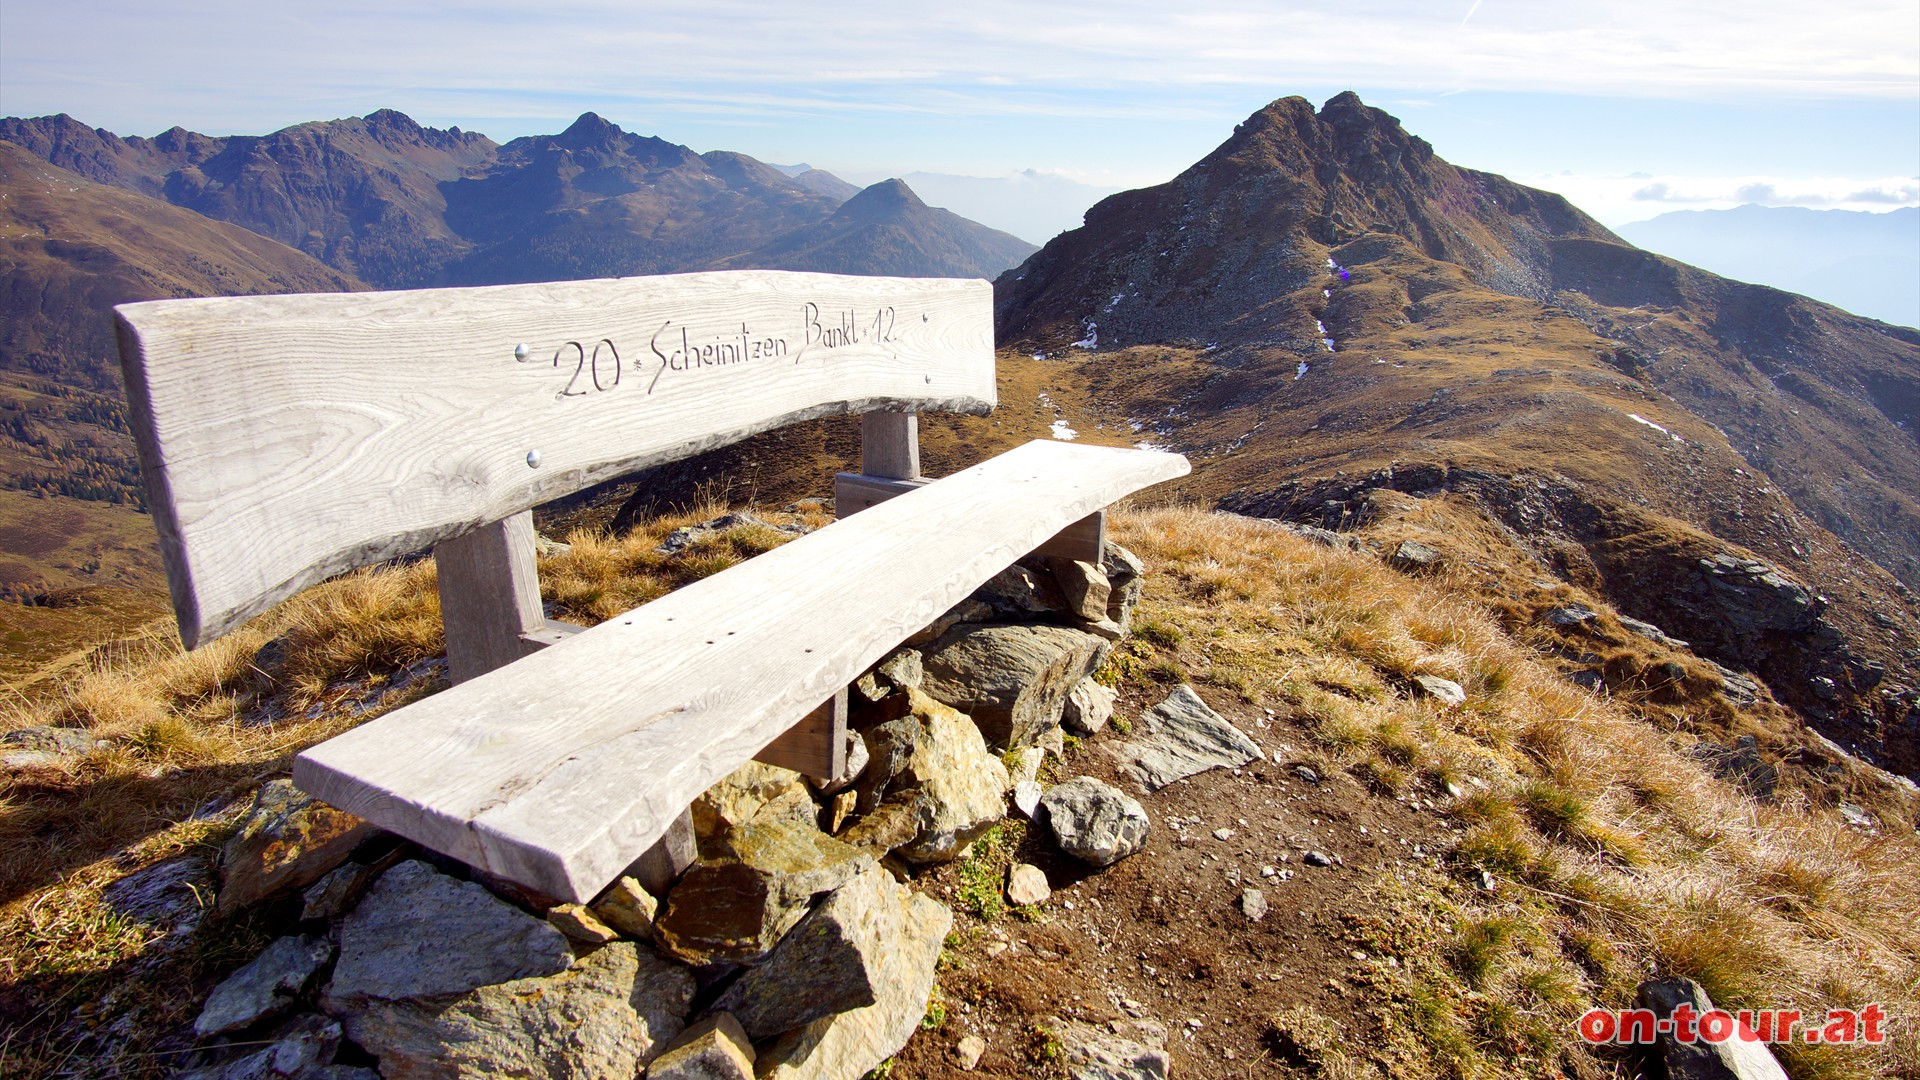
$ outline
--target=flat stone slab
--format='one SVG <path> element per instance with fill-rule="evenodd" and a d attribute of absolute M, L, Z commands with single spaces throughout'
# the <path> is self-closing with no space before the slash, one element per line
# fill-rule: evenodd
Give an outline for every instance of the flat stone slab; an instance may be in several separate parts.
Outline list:
<path fill-rule="evenodd" d="M 1208 706 L 1190 686 L 1183 684 L 1172 692 L 1165 701 L 1141 714 L 1136 736 L 1113 750 L 1121 757 L 1124 770 L 1151 792 L 1175 781 L 1216 768 L 1237 767 L 1265 756 L 1251 739 Z"/>
<path fill-rule="evenodd" d="M 550 925 L 500 900 L 482 886 L 452 878 L 417 860 L 398 864 L 373 883 L 358 906 L 340 924 L 340 957 L 326 995 L 327 1010 L 336 1014 L 358 1008 L 370 999 L 400 1000 L 465 993 L 479 987 L 530 977 L 552 975 L 567 970 L 574 960 L 566 937 Z"/>
<path fill-rule="evenodd" d="M 301 993 L 333 955 L 333 946 L 323 938 L 300 936 L 279 937 L 258 956 L 231 975 L 213 990 L 194 1025 L 195 1036 L 205 1038 L 242 1029 L 259 1021 L 291 1010 Z"/>

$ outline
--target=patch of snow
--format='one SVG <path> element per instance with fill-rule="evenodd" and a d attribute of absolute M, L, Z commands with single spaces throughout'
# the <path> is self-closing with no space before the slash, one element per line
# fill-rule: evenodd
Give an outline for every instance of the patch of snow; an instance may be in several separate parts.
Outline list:
<path fill-rule="evenodd" d="M 1327 331 L 1323 321 L 1317 318 L 1315 321 L 1316 328 L 1319 334 L 1323 336 L 1327 335 Z"/>
<path fill-rule="evenodd" d="M 1674 441 L 1685 444 L 1685 440 L 1679 436 L 1675 435 L 1666 428 L 1635 413 L 1627 413 L 1628 417 L 1636 422 L 1660 432 L 1666 435 Z"/>
<path fill-rule="evenodd" d="M 1106 306 L 1104 310 L 1111 311 L 1119 303 L 1127 297 L 1125 291 L 1114 295 Z"/>
<path fill-rule="evenodd" d="M 1087 323 L 1087 333 L 1084 338 L 1071 344 L 1072 347 L 1094 350 L 1098 345 L 1097 323 L 1090 320 Z"/>
<path fill-rule="evenodd" d="M 1149 441 L 1138 441 L 1133 445 L 1137 449 L 1155 451 L 1168 451 L 1170 447 Z"/>
<path fill-rule="evenodd" d="M 1335 340 L 1330 337 L 1322 337 L 1321 341 L 1329 353 L 1337 351 Z"/>
<path fill-rule="evenodd" d="M 1330 299 L 1331 297 L 1331 289 L 1323 289 L 1323 298 Z"/>
<path fill-rule="evenodd" d="M 1209 342 L 1203 347 L 1202 352 L 1209 352 L 1217 350 L 1219 347 L 1217 342 Z"/>
<path fill-rule="evenodd" d="M 1295 381 L 1299 381 L 1310 369 L 1310 363 L 1301 360 L 1298 364 Z"/>
<path fill-rule="evenodd" d="M 1039 353 L 1033 354 L 1032 359 L 1039 361 L 1044 361 L 1048 356 L 1043 352 Z"/>
<path fill-rule="evenodd" d="M 1055 439 L 1065 441 L 1072 441 L 1078 438 L 1078 432 L 1069 426 L 1068 422 L 1063 419 L 1057 419 L 1051 423 L 1050 435 Z"/>

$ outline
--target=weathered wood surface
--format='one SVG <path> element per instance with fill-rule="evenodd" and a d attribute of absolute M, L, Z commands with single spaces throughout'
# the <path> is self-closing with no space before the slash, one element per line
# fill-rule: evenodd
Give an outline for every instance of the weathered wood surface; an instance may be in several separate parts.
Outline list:
<path fill-rule="evenodd" d="M 755 760 L 788 769 L 823 780 L 836 779 L 845 768 L 848 707 L 847 687 L 841 686 L 832 699 L 810 712 L 797 723 L 765 746 L 755 756 Z"/>
<path fill-rule="evenodd" d="M 434 551 L 450 681 L 459 683 L 514 661 L 539 647 L 525 637 L 545 629 L 536 565 L 536 538 L 530 510 L 524 512 L 439 543 Z"/>
<path fill-rule="evenodd" d="M 890 479 L 865 474 L 841 473 L 836 475 L 834 492 L 836 517 L 844 518 L 931 482 L 928 478 Z M 1097 565 L 1101 562 L 1105 538 L 1105 513 L 1103 509 L 1076 522 L 1036 547 L 1033 553 L 1079 560 Z"/>
<path fill-rule="evenodd" d="M 1060 530 L 1121 497 L 1188 472 L 1187 460 L 1175 454 L 1037 441 L 871 508 L 636 609 L 501 669 L 404 707 L 303 753 L 294 763 L 294 782 L 317 797 L 452 856 L 552 895 L 583 900 L 592 896 L 660 835 L 690 801 L 988 578 Z"/>
<path fill-rule="evenodd" d="M 875 409 L 985 413 L 995 403 L 990 288 L 985 281 L 875 278 L 768 271 L 737 271 L 657 277 L 403 292 L 171 300 L 117 307 L 133 424 L 184 640 L 190 646 L 221 633 L 306 585 L 342 570 L 411 552 L 601 481 L 814 416 Z"/>

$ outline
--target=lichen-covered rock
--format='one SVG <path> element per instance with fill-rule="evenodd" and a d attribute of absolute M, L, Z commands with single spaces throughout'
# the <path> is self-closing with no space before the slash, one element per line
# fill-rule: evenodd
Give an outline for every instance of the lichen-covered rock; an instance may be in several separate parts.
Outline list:
<path fill-rule="evenodd" d="M 547 976 L 567 970 L 574 959 L 566 938 L 554 927 L 502 901 L 480 885 L 454 879 L 419 861 L 406 861 L 383 874 L 339 926 L 340 956 L 322 1003 L 334 1015 L 348 1014 L 372 1000 L 397 1000 L 461 994 L 480 987 L 528 977 Z"/>
<path fill-rule="evenodd" d="M 753 1080 L 756 1055 L 751 1042 L 737 1020 L 728 1013 L 720 1012 L 711 1015 L 684 1030 L 649 1066 L 646 1080 Z"/>
<path fill-rule="evenodd" d="M 1088 677 L 1076 684 L 1070 692 L 1062 713 L 1062 727 L 1081 735 L 1090 736 L 1104 729 L 1112 715 L 1118 692 Z"/>
<path fill-rule="evenodd" d="M 1114 749 L 1121 757 L 1126 770 L 1149 790 L 1157 790 L 1174 781 L 1215 768 L 1238 767 L 1265 755 L 1252 740 L 1208 706 L 1189 685 L 1180 685 L 1160 704 L 1141 714 L 1133 738 Z"/>
<path fill-rule="evenodd" d="M 320 802 L 296 788 L 289 779 L 276 779 L 262 786 L 255 801 L 224 849 L 221 865 L 222 879 L 217 902 L 220 911 L 227 914 L 284 890 L 304 889 L 343 863 L 358 845 L 380 832 L 373 824 Z"/>
<path fill-rule="evenodd" d="M 1067 694 L 1104 659 L 1111 645 L 1101 637 L 1085 631 L 1061 626 L 1014 624 L 963 624 L 945 633 L 927 648 L 922 689 L 930 696 L 970 716 L 992 745 L 1015 747 L 1033 744 L 1058 725 Z"/>
<path fill-rule="evenodd" d="M 770 820 L 757 819 L 730 831 L 715 856 L 694 863 L 666 897 L 664 910 L 655 923 L 656 941 L 673 954 L 695 965 L 721 961 L 744 963 L 758 962 L 807 911 L 816 896 L 833 890 L 875 864 L 873 855 L 778 815 Z"/>
<path fill-rule="evenodd" d="M 596 917 L 626 938 L 642 941 L 651 939 L 658 910 L 658 900 L 635 879 L 623 876 L 607 889 L 589 908 Z"/>
<path fill-rule="evenodd" d="M 1097 778 L 1081 776 L 1048 789 L 1041 799 L 1039 818 L 1049 826 L 1061 850 L 1092 865 L 1103 868 L 1144 848 L 1150 821 L 1143 807 L 1135 800 Z"/>
<path fill-rule="evenodd" d="M 796 791 L 806 793 L 802 775 L 795 771 L 750 760 L 715 784 L 693 802 L 691 812 L 694 828 L 704 847 L 713 840 L 754 817 L 765 804 L 785 794 Z"/>
<path fill-rule="evenodd" d="M 370 1000 L 343 1019 L 349 1038 L 377 1057 L 384 1080 L 438 1080 L 508 1076 L 532 1080 L 568 1080 L 585 1077 L 634 1077 L 681 1029 L 695 989 L 693 974 L 642 945 L 621 941 L 600 948 L 563 973 L 482 986 L 457 996 L 398 1001 Z"/>
<path fill-rule="evenodd" d="M 194 1034 L 202 1039 L 239 1030 L 263 1020 L 290 1011 L 321 969 L 333 956 L 333 946 L 322 937 L 290 936 L 275 940 L 263 952 L 215 987 L 194 1024 Z"/>
<path fill-rule="evenodd" d="M 819 1019 L 776 1039 L 761 1049 L 756 1067 L 760 1080 L 843 1080 L 862 1076 L 904 1046 L 924 1017 L 933 987 L 941 946 L 952 925 L 952 914 L 943 904 L 902 889 L 904 913 L 899 936 L 883 958 L 885 966 L 877 983 L 880 992 L 874 1004 Z"/>
<path fill-rule="evenodd" d="M 907 690 L 912 710 L 906 717 L 878 726 L 867 733 L 873 754 L 858 787 L 860 805 L 868 807 L 868 818 L 848 830 L 847 842 L 893 850 L 909 861 L 922 864 L 950 860 L 969 842 L 1005 815 L 1005 794 L 1012 785 L 1006 769 L 969 718 L 917 690 Z"/>
<path fill-rule="evenodd" d="M 752 1039 L 765 1039 L 826 1016 L 874 1004 L 883 990 L 881 982 L 887 973 L 885 957 L 902 932 L 909 896 L 886 871 L 876 866 L 837 889 L 782 938 L 764 962 L 749 969 L 717 999 L 714 1008 L 731 1013 Z"/>
<path fill-rule="evenodd" d="M 85 729 L 53 726 L 30 726 L 0 732 L 0 767 L 15 768 L 67 765 L 108 744 Z"/>
<path fill-rule="evenodd" d="M 1131 551 L 1109 540 L 1104 544 L 1101 570 L 1108 580 L 1110 588 L 1107 612 L 1108 620 L 1118 625 L 1124 634 L 1129 629 L 1131 616 L 1143 592 L 1145 564 Z"/>
<path fill-rule="evenodd" d="M 1108 604 L 1111 599 L 1112 586 L 1105 573 L 1098 567 L 1082 561 L 1060 558 L 1050 559 L 1053 576 L 1060 590 L 1066 612 L 1089 622 L 1107 621 Z"/>

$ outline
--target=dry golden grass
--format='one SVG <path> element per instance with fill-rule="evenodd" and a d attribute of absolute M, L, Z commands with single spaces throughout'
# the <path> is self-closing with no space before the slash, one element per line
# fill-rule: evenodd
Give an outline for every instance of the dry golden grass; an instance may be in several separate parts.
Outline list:
<path fill-rule="evenodd" d="M 161 1059 L 141 1057 L 140 1044 L 186 1021 L 194 996 L 177 992 L 260 943 L 247 914 L 224 920 L 208 906 L 185 949 L 108 908 L 102 889 L 133 872 L 185 854 L 211 859 L 259 782 L 286 771 L 298 751 L 436 688 L 425 663 L 444 650 L 433 563 L 427 561 L 358 571 L 308 590 L 223 638 L 188 653 L 168 628 L 96 649 L 88 666 L 39 700 L 19 698 L 0 706 L 0 731 L 35 725 L 79 727 L 108 744 L 68 765 L 11 770 L 0 778 L 0 1008 L 9 1032 L 0 1042 L 0 1075 L 53 1075 L 99 1021 L 87 1003 L 115 984 L 126 984 L 111 1012 L 140 1008 L 142 1034 L 110 1068 L 131 1075 L 166 1075 Z M 654 550 L 673 529 L 716 516 L 724 507 L 708 506 L 651 521 L 619 540 L 585 532 L 570 537 L 571 549 L 542 560 L 543 595 L 559 617 L 591 624 L 783 542 L 792 534 L 748 525 L 697 541 L 670 559 Z M 780 519 L 818 527 L 829 518 L 816 507 Z"/>
<path fill-rule="evenodd" d="M 1321 548 L 1265 523 L 1179 508 L 1120 516 L 1116 534 L 1149 563 L 1148 591 L 1137 616 L 1151 640 L 1130 642 L 1119 663 L 1143 671 L 1170 657 L 1192 673 L 1299 721 L 1327 761 L 1390 793 L 1464 789 L 1450 811 L 1465 835 L 1450 857 L 1451 876 L 1419 886 L 1384 880 L 1380 906 L 1355 918 L 1390 955 L 1418 958 L 1380 985 L 1394 1029 L 1408 1040 L 1382 1056 L 1432 1076 L 1562 1076 L 1574 1057 L 1589 1076 L 1612 1072 L 1579 1044 L 1572 1020 L 1591 1006 L 1623 1007 L 1648 970 L 1695 977 L 1724 1008 L 1796 1008 L 1823 1017 L 1828 1008 L 1879 1002 L 1893 1015 L 1914 1015 L 1920 998 L 1920 943 L 1910 924 L 1920 905 L 1920 847 L 1911 836 L 1867 836 L 1789 794 L 1779 805 L 1752 801 L 1705 771 L 1655 695 L 1599 696 L 1563 680 L 1542 650 L 1503 628 L 1511 614 L 1479 602 L 1479 573 L 1414 580 L 1368 555 Z M 1899 1039 L 1878 1049 L 1776 1048 L 1793 1076 L 1864 1077 L 1920 1068 L 1920 1049 Z M 1465 705 L 1447 710 L 1411 689 L 1418 673 L 1453 679 L 1469 692 Z M 1508 543 L 1491 524 L 1476 539 L 1491 557 Z M 1577 598 L 1612 617 L 1595 598 L 1562 587 L 1556 604 Z M 1494 893 L 1472 887 L 1484 869 L 1497 879 Z M 1396 539 L 1423 524 L 1398 521 Z"/>
<path fill-rule="evenodd" d="M 1663 705 L 1631 696 L 1601 697 L 1562 680 L 1537 644 L 1515 638 L 1466 578 L 1408 579 L 1371 556 L 1316 547 L 1265 523 L 1179 508 L 1115 514 L 1116 535 L 1150 563 L 1147 597 L 1104 678 L 1199 679 L 1298 721 L 1314 738 L 1313 761 L 1355 774 L 1381 793 L 1434 798 L 1453 784 L 1466 795 L 1449 802 L 1462 836 L 1441 875 L 1376 881 L 1374 899 L 1349 920 L 1382 953 L 1409 958 L 1372 987 L 1392 1038 L 1376 1055 L 1413 1076 L 1606 1076 L 1609 1066 L 1577 1044 L 1572 1020 L 1591 1005 L 1622 1006 L 1649 969 L 1696 977 L 1724 1007 L 1824 1009 L 1876 1001 L 1898 1016 L 1914 1014 L 1920 951 L 1909 924 L 1920 903 L 1920 852 L 1910 837 L 1867 837 L 1790 793 L 1778 805 L 1753 802 L 1703 771 Z M 251 924 L 208 918 L 188 949 L 154 966 L 152 933 L 106 912 L 99 890 L 126 873 L 184 853 L 208 854 L 223 840 L 241 798 L 303 747 L 430 689 L 430 680 L 406 677 L 440 649 L 433 569 L 428 563 L 352 574 L 303 594 L 226 639 L 189 654 L 158 634 L 121 644 L 46 704 L 15 704 L 0 724 L 79 724 L 112 743 L 71 768 L 17 771 L 0 791 L 0 998 L 18 1035 L 0 1046 L 0 1068 L 50 1074 L 105 986 L 146 970 L 117 1001 L 146 1000 L 146 1023 L 177 1026 L 191 996 L 176 992 L 253 942 Z M 781 542 L 785 534 L 751 526 L 701 540 L 670 560 L 654 550 L 670 530 L 712 515 L 708 508 L 648 523 L 625 539 L 578 533 L 569 552 L 542 560 L 543 591 L 558 617 L 595 622 Z M 1920 1066 L 1911 1039 L 1875 1051 L 1780 1049 L 1795 1076 L 1861 1077 Z M 1369 1074 L 1350 1046 L 1308 1039 L 1311 1016 L 1275 1017 L 1270 1041 L 1332 1076 Z M 1440 675 L 1467 688 L 1467 704 L 1450 710 L 1413 690 L 1420 674 Z M 1497 892 L 1477 888 L 1482 870 L 1495 875 Z"/>

